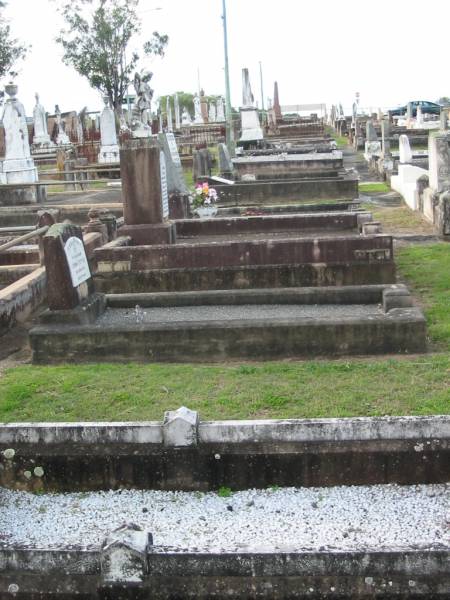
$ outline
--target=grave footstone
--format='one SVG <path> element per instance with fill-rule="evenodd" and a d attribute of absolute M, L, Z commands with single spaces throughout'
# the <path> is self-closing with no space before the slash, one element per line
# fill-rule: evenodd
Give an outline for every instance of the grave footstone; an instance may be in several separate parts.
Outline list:
<path fill-rule="evenodd" d="M 124 143 L 120 151 L 121 174 L 125 224 L 120 231 L 121 235 L 127 235 L 131 237 L 134 245 L 175 243 L 176 232 L 174 224 L 169 221 L 169 203 L 166 164 L 164 153 L 157 142 L 143 139 L 141 140 L 131 140 Z"/>

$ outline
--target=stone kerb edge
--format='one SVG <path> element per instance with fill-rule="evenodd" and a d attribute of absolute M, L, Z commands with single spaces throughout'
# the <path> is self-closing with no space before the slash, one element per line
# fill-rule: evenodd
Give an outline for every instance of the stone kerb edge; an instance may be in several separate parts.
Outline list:
<path fill-rule="evenodd" d="M 316 419 L 218 421 L 199 421 L 198 413 L 184 408 L 177 411 L 169 411 L 164 422 L 59 423 L 0 423 L 0 447 L 12 447 L 18 445 L 43 443 L 47 444 L 76 443 L 88 445 L 102 443 L 113 443 L 150 444 L 170 446 L 186 446 L 199 444 L 226 443 L 290 442 L 359 441 L 381 440 L 450 439 L 450 415 L 427 416 L 330 418 Z M 181 425 L 181 439 L 177 432 Z M 188 411 L 187 418 L 182 412 Z"/>

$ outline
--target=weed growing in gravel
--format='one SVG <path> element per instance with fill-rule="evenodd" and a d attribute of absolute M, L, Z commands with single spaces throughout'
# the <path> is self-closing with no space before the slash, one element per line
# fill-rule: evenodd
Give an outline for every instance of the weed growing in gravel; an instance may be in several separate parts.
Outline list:
<path fill-rule="evenodd" d="M 231 488 L 223 486 L 219 488 L 218 492 L 217 492 L 219 497 L 226 498 L 230 497 L 232 494 L 232 492 Z"/>

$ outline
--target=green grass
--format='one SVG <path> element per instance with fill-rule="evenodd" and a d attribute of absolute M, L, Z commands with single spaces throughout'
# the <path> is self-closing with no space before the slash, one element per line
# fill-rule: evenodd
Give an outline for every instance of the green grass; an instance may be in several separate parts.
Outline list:
<path fill-rule="evenodd" d="M 390 187 L 386 183 L 382 182 L 361 182 L 358 186 L 360 192 L 367 193 L 386 193 L 391 191 Z"/>
<path fill-rule="evenodd" d="M 400 273 L 413 288 L 423 304 L 428 320 L 433 352 L 427 355 L 372 358 L 208 365 L 124 364 L 67 365 L 63 366 L 22 366 L 4 371 L 0 379 L 0 421 L 160 420 L 165 410 L 187 405 L 200 413 L 202 419 L 343 417 L 352 416 L 448 414 L 450 404 L 450 244 L 440 243 L 403 248 L 397 252 Z"/>
<path fill-rule="evenodd" d="M 446 243 L 410 247 L 397 250 L 397 262 L 402 275 L 410 285 L 413 291 L 421 298 L 427 319 L 429 333 L 433 342 L 443 349 L 450 351 L 450 244 Z"/>
<path fill-rule="evenodd" d="M 373 203 L 366 202 L 361 204 L 361 207 L 372 213 L 374 221 L 381 221 L 384 233 L 401 232 L 409 232 L 434 234 L 433 227 L 425 218 L 422 214 L 409 208 L 406 204 L 392 207 L 379 206 Z"/>

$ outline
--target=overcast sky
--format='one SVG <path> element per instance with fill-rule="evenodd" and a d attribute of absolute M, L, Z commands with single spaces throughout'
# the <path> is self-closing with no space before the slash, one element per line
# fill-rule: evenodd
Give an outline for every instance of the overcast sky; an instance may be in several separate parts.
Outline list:
<path fill-rule="evenodd" d="M 249 67 L 254 97 L 261 102 L 259 62 L 263 63 L 264 101 L 273 96 L 273 82 L 278 79 L 281 104 L 341 102 L 350 109 L 356 92 L 360 93 L 362 107 L 391 107 L 416 99 L 436 100 L 441 96 L 450 94 L 448 39 L 450 4 L 449 0 L 435 0 L 427 13 L 425 4 L 404 0 L 322 0 L 318 3 L 299 0 L 227 0 L 230 68 L 232 103 L 238 107 L 241 101 L 241 68 Z M 156 96 L 182 90 L 196 92 L 199 69 L 201 85 L 207 94 L 224 94 L 222 0 L 141 0 L 139 11 L 142 19 L 144 38 L 156 30 L 169 35 L 170 41 L 165 57 L 151 60 L 145 66 L 154 72 L 152 84 Z M 18 66 L 19 97 L 31 116 L 35 91 L 40 92 L 41 102 L 50 113 L 58 103 L 63 112 L 88 106 L 89 110 L 101 109 L 101 97 L 72 69 L 62 63 L 62 52 L 54 40 L 63 23 L 55 11 L 58 0 L 9 0 L 7 12 L 14 35 L 32 46 L 26 60 Z"/>

